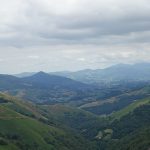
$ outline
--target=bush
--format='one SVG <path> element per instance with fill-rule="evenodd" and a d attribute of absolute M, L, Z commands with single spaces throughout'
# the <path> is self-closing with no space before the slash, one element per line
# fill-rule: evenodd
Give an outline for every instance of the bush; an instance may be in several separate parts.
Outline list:
<path fill-rule="evenodd" d="M 0 145 L 8 145 L 7 141 L 5 139 L 1 138 L 0 139 Z"/>

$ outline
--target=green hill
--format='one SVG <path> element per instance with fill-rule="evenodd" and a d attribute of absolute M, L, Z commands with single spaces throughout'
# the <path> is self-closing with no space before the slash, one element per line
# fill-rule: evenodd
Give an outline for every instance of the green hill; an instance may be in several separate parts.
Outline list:
<path fill-rule="evenodd" d="M 94 144 L 84 138 L 80 135 L 75 133 L 70 130 L 60 128 L 57 126 L 48 123 L 48 119 L 44 116 L 43 116 L 36 110 L 36 106 L 27 103 L 10 96 L 2 94 L 0 94 L 0 102 L 1 100 L 0 107 L 0 150 L 28 150 L 26 149 L 33 150 L 66 150 L 77 150 L 75 149 L 84 150 L 89 149 L 89 150 L 94 148 L 96 149 Z"/>
<path fill-rule="evenodd" d="M 110 146 L 112 150 L 142 150 L 148 150 L 150 147 L 150 107 L 150 103 L 148 103 L 137 107 L 132 113 L 131 111 L 128 115 L 124 116 L 117 121 L 114 121 L 111 125 L 111 127 L 113 131 L 112 139 L 117 139 L 116 142 L 112 142 L 114 143 Z"/>
<path fill-rule="evenodd" d="M 119 111 L 112 113 L 110 117 L 114 120 L 117 119 L 119 119 L 128 114 L 132 112 L 137 108 L 143 105 L 145 105 L 149 103 L 150 103 L 150 98 L 146 98 L 146 99 L 141 100 L 133 102 L 133 103 L 128 106 L 124 108 Z"/>
<path fill-rule="evenodd" d="M 129 105 L 137 101 L 140 101 L 150 96 L 150 86 L 145 86 L 138 89 L 130 90 L 127 91 L 122 94 L 114 96 L 104 100 L 98 100 L 94 102 L 88 103 L 84 105 L 80 106 L 80 108 L 85 109 L 83 110 L 89 111 L 95 114 L 100 115 L 108 115 L 112 113 L 113 112 L 118 112 L 119 110 L 123 111 L 121 110 L 125 108 Z M 119 113 L 120 115 L 120 112 Z"/>
<path fill-rule="evenodd" d="M 118 141 L 119 142 L 114 142 L 110 144 L 112 146 L 109 146 L 109 150 L 149 150 L 150 146 L 150 127 L 146 127 L 146 128 L 139 129 L 139 130 L 127 136 L 126 136 Z"/>
<path fill-rule="evenodd" d="M 103 148 L 103 150 L 142 150 L 148 150 L 150 147 L 150 102 L 150 98 L 148 98 L 140 101 L 138 101 L 130 105 L 124 109 L 120 111 L 113 114 L 111 115 L 114 117 L 113 120 L 114 121 L 110 120 L 110 123 L 107 127 L 106 125 L 106 129 L 99 131 L 98 137 Z"/>
<path fill-rule="evenodd" d="M 41 113 L 50 120 L 56 120 L 53 122 L 57 122 L 57 123 L 61 128 L 63 124 L 64 125 L 72 129 L 86 137 L 86 138 L 93 139 L 99 130 L 100 129 L 104 127 L 107 123 L 107 121 L 103 118 L 93 114 L 89 112 L 84 111 L 84 110 L 73 107 L 63 105 L 59 104 L 54 104 L 56 105 L 45 105 L 40 106 Z"/>
<path fill-rule="evenodd" d="M 60 104 L 50 105 L 36 105 L 30 102 L 23 101 L 14 97 L 4 94 L 0 93 L 0 150 L 67 150 L 142 150 L 148 150 L 150 147 L 150 98 L 142 99 L 134 102 L 125 108 L 113 113 L 110 115 L 105 117 L 101 117 L 81 109 Z"/>

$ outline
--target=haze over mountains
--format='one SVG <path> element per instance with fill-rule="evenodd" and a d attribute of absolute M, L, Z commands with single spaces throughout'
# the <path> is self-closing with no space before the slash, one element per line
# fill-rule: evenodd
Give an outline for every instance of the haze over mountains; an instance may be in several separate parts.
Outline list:
<path fill-rule="evenodd" d="M 76 80 L 81 82 L 88 83 L 98 83 L 107 82 L 124 81 L 145 81 L 150 80 L 150 63 L 140 63 L 136 64 L 132 64 L 134 65 L 126 64 L 120 64 L 116 65 L 103 69 L 95 69 L 97 70 L 87 69 L 74 72 L 67 71 L 61 72 L 51 72 L 50 74 L 62 76 Z M 32 73 L 28 72 L 29 73 L 23 73 L 15 75 L 18 77 L 21 77 L 30 76 L 34 74 L 32 71 Z"/>
<path fill-rule="evenodd" d="M 70 72 L 64 73 L 60 72 L 54 73 L 46 73 L 42 72 L 34 73 L 26 73 L 27 77 L 17 77 L 10 75 L 0 75 L 0 88 L 1 90 L 20 97 L 31 100 L 35 102 L 46 102 L 50 103 L 63 102 L 69 102 L 78 105 L 84 104 L 86 102 L 90 102 L 101 99 L 105 99 L 116 94 L 120 94 L 128 90 L 133 89 L 141 88 L 149 83 L 150 79 L 150 63 L 141 63 L 143 64 L 127 65 L 121 64 L 104 69 L 96 70 L 86 70 L 75 72 Z"/>
<path fill-rule="evenodd" d="M 64 77 L 53 75 L 48 74 L 43 72 L 39 72 L 29 77 L 19 78 L 14 76 L 8 75 L 0 75 L 0 90 L 2 91 L 6 91 L 9 93 L 37 102 L 45 102 L 43 101 L 55 102 L 63 100 L 64 102 L 65 100 L 67 101 L 77 96 L 78 95 L 82 95 L 82 92 L 90 90 L 91 91 L 93 91 L 95 89 L 94 87 L 81 82 L 77 81 Z"/>
<path fill-rule="evenodd" d="M 15 87 L 15 86 L 19 88 L 24 87 L 30 87 L 45 88 L 49 88 L 58 86 L 59 87 L 72 88 L 76 87 L 74 88 L 86 87 L 84 83 L 81 83 L 65 77 L 62 77 L 54 75 L 50 75 L 46 73 L 42 72 L 39 72 L 33 75 L 28 77 L 20 78 L 10 75 L 0 75 L 1 83 L 1 87 L 5 86 L 5 84 L 11 84 L 7 87 L 10 88 L 11 88 L 11 85 Z M 14 83 L 14 84 L 11 83 L 15 82 Z M 79 86 L 77 85 L 78 83 L 79 85 Z"/>
<path fill-rule="evenodd" d="M 86 70 L 75 72 L 68 72 L 46 73 L 41 71 L 37 73 L 26 73 L 18 77 L 10 75 L 1 74 L 0 77 L 0 145 L 0 150 L 6 150 L 11 148 L 12 146 L 14 150 L 38 150 L 48 149 L 57 150 L 88 150 L 114 150 L 142 150 L 148 150 L 150 147 L 150 117 L 150 71 L 150 63 L 141 63 L 143 64 L 127 65 L 121 64 L 104 69 L 98 70 Z M 13 129 L 11 125 L 18 128 Z"/>
<path fill-rule="evenodd" d="M 150 150 L 150 14 L 150 0 L 44 0 L 1 0 L 0 7 L 0 111 L 0 150 Z"/>
<path fill-rule="evenodd" d="M 103 69 L 91 70 L 90 69 L 78 71 L 76 72 L 59 72 L 53 73 L 59 75 L 60 75 L 74 79 L 80 81 L 87 83 L 107 82 L 112 82 L 124 80 L 124 81 L 129 80 L 135 81 L 140 80 L 150 80 L 150 63 L 140 63 L 138 64 L 131 65 L 127 64 L 120 64 Z"/>
<path fill-rule="evenodd" d="M 88 112 L 83 109 L 66 105 L 60 103 L 54 104 L 48 105 L 50 104 L 39 105 L 4 94 L 0 93 L 0 150 L 6 150 L 10 149 L 17 150 L 27 150 L 25 149 L 34 150 L 50 149 L 55 150 L 77 150 L 75 149 L 84 150 L 105 150 L 142 150 L 148 150 L 150 146 L 150 117 L 150 99 L 146 92 L 150 94 L 150 90 L 145 89 L 139 91 L 136 97 L 136 101 L 132 101 L 131 104 L 128 104 L 119 110 L 114 110 L 105 116 L 96 115 L 96 112 L 92 113 Z M 139 94 L 143 95 L 145 92 L 145 98 L 141 98 Z M 106 100 L 106 104 L 113 103 Z M 135 92 L 134 92 L 129 95 L 135 96 Z M 121 99 L 120 102 L 124 103 L 124 99 Z M 104 115 L 108 111 L 103 110 Z M 117 101 L 114 101 L 114 106 L 115 105 Z M 126 100 L 130 99 L 128 96 Z"/>

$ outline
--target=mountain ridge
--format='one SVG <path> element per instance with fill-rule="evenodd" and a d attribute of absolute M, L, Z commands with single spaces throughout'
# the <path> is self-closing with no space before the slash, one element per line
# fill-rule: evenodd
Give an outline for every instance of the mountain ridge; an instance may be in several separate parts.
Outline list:
<path fill-rule="evenodd" d="M 135 81 L 139 80 L 144 81 L 150 80 L 150 63 L 148 62 L 142 62 L 144 63 L 128 64 L 119 64 L 115 65 L 102 69 L 85 69 L 77 71 L 63 71 L 53 72 L 49 72 L 50 75 L 56 75 L 65 77 L 78 81 L 85 83 L 99 83 L 108 82 L 125 81 L 133 80 Z M 28 76 L 30 76 L 37 73 L 30 72 L 24 74 L 23 75 L 23 76 L 21 74 L 15 75 L 20 77 L 24 77 L 26 76 L 25 74 Z"/>

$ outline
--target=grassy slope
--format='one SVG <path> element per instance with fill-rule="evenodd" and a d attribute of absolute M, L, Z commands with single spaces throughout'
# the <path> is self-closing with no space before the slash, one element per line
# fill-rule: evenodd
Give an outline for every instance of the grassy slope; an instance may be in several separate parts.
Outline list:
<path fill-rule="evenodd" d="M 81 134 L 88 138 L 93 139 L 99 130 L 101 128 L 107 123 L 106 120 L 105 120 L 102 118 L 89 112 L 87 112 L 81 109 L 79 109 L 72 107 L 59 104 L 54 104 L 56 105 L 49 105 L 41 106 L 42 114 L 51 120 L 55 120 L 60 126 L 64 125 L 75 130 Z"/>
<path fill-rule="evenodd" d="M 133 103 L 126 107 L 116 112 L 112 113 L 110 117 L 114 120 L 117 119 L 119 119 L 124 116 L 132 112 L 137 108 L 143 105 L 150 103 L 150 98 L 146 98 L 146 99 L 141 100 L 133 102 Z"/>
<path fill-rule="evenodd" d="M 149 87 L 145 87 L 137 90 L 129 91 L 118 96 L 112 97 L 108 99 L 104 100 L 101 100 L 90 103 L 85 104 L 79 107 L 87 111 L 89 111 L 96 114 L 100 115 L 105 114 L 110 114 L 114 111 L 122 110 L 122 109 L 126 107 L 132 103 L 136 100 L 141 100 L 145 98 L 149 97 L 150 93 L 150 87 L 148 86 Z"/>
<path fill-rule="evenodd" d="M 48 149 L 53 150 L 85 150 L 98 149 L 95 145 L 79 135 L 74 133 L 77 132 L 89 138 L 93 138 L 100 131 L 105 131 L 109 129 L 113 129 L 113 130 L 112 141 L 109 133 L 103 139 L 105 143 L 110 142 L 104 150 L 142 150 L 146 150 L 150 144 L 150 136 L 149 138 L 150 128 L 144 124 L 149 122 L 149 104 L 150 100 L 149 98 L 137 101 L 120 111 L 113 114 L 111 119 L 116 121 L 111 122 L 110 126 L 106 126 L 101 122 L 106 121 L 92 114 L 80 109 L 72 108 L 67 106 L 61 105 L 55 105 L 47 106 L 49 105 L 41 106 L 37 107 L 31 103 L 20 101 L 13 97 L 6 95 L 0 94 L 0 108 L 0 150 L 17 150 L 21 149 L 44 150 Z M 115 137 L 119 137 L 119 139 L 116 143 L 113 139 Z M 134 131 L 130 134 L 129 129 Z M 38 121 L 42 119 L 42 122 Z M 75 132 L 71 130 L 72 128 Z"/>
<path fill-rule="evenodd" d="M 138 101 L 130 105 L 121 111 L 115 113 L 113 116 L 115 120 L 110 124 L 110 128 L 113 130 L 112 139 L 108 141 L 108 147 L 104 149 L 113 150 L 148 150 L 149 147 L 150 149 L 150 98 L 148 98 L 140 101 Z"/>
<path fill-rule="evenodd" d="M 109 146 L 108 150 L 149 150 L 150 146 L 150 127 L 147 127 L 140 129 L 137 131 L 129 135 L 124 137 L 116 143 L 109 144 L 112 146 Z"/>
<path fill-rule="evenodd" d="M 105 127 L 105 129 L 99 131 L 96 137 L 100 142 L 101 148 L 101 150 L 148 150 L 149 147 L 150 149 L 150 97 L 139 101 L 136 101 L 132 104 L 121 110 L 112 114 L 111 116 L 107 117 L 105 117 L 109 120 L 110 124 Z M 105 131 L 109 131 L 109 133 L 107 132 Z"/>
<path fill-rule="evenodd" d="M 0 94 L 0 99 L 6 100 L 5 102 L 0 104 L 0 150 L 9 150 L 9 149 L 13 150 L 22 149 L 22 150 L 27 149 L 38 150 L 36 149 L 43 150 L 47 150 L 45 149 L 54 150 L 73 150 L 80 149 L 78 150 L 92 149 L 93 145 L 88 141 L 83 138 L 77 134 L 73 134 L 69 131 L 63 130 L 57 127 L 51 125 L 45 124 L 39 121 L 37 121 L 41 119 L 47 121 L 45 117 L 41 115 L 37 110 L 36 112 L 36 107 L 23 102 L 16 99 L 10 96 Z"/>

